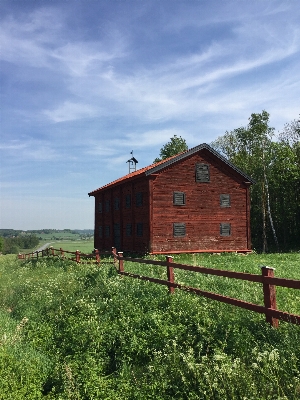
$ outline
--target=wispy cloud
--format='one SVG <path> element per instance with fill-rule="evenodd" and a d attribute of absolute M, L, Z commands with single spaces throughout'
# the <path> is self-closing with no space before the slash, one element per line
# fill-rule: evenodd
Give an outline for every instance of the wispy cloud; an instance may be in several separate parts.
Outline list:
<path fill-rule="evenodd" d="M 24 182 L 43 182 L 37 195 L 47 197 L 51 191 L 75 198 L 126 173 L 126 162 L 132 149 L 139 162 L 139 167 L 151 162 L 158 154 L 159 148 L 175 134 L 184 137 L 190 146 L 215 139 L 226 131 L 245 124 L 251 113 L 266 109 L 271 115 L 271 125 L 278 129 L 299 115 L 300 66 L 300 10 L 296 2 L 277 0 L 243 2 L 229 1 L 192 2 L 167 0 L 160 2 L 145 1 L 119 2 L 89 2 L 88 8 L 85 1 L 44 3 L 15 1 L 0 3 L 1 83 L 1 171 L 6 178 L 6 195 L 19 196 L 31 211 L 30 200 L 25 200 L 30 192 Z M 78 215 L 78 203 L 73 208 Z M 89 216 L 89 227 L 94 223 Z"/>

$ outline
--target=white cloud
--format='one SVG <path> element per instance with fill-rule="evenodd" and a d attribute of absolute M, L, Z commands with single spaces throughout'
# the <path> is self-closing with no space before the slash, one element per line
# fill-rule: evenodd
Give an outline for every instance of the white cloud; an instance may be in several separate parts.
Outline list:
<path fill-rule="evenodd" d="M 95 107 L 85 104 L 75 103 L 66 101 L 57 108 L 53 110 L 43 110 L 43 114 L 53 122 L 57 123 L 60 122 L 70 121 L 96 116 L 97 112 Z"/>

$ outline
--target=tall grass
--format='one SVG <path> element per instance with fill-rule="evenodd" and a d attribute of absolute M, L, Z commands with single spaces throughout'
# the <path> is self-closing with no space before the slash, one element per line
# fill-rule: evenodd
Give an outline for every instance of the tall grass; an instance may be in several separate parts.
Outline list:
<path fill-rule="evenodd" d="M 92 265 L 81 266 L 58 258 L 23 262 L 17 261 L 11 256 L 0 257 L 0 399 L 200 399 L 300 399 L 300 331 L 298 326 L 282 323 L 277 331 L 264 322 L 264 316 L 179 291 L 170 297 L 166 287 L 117 275 L 112 264 Z M 253 272 L 262 262 L 261 256 L 233 256 L 202 256 L 198 259 L 179 257 L 180 262 Z M 276 276 L 297 277 L 298 254 L 288 254 L 278 258 L 266 258 L 265 262 L 276 267 Z M 285 302 L 286 309 L 297 309 L 299 300 L 291 295 Z M 247 285 L 242 289 L 238 286 L 229 288 L 237 298 L 251 290 Z M 204 276 L 198 280 L 194 277 L 176 275 L 179 280 L 191 279 L 194 286 L 204 285 Z M 207 289 L 227 291 L 223 286 L 209 277 Z M 149 266 L 132 264 L 128 266 L 134 272 L 145 270 Z M 166 272 L 149 267 L 153 275 Z"/>

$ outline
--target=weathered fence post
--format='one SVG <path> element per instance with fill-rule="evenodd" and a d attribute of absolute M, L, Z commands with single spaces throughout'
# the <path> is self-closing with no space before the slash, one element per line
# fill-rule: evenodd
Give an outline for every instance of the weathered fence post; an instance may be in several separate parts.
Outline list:
<path fill-rule="evenodd" d="M 37 250 L 36 253 L 36 257 L 38 261 L 39 256 L 39 252 Z"/>
<path fill-rule="evenodd" d="M 114 265 L 116 268 L 117 261 L 117 257 L 116 259 L 117 253 L 117 251 L 115 247 L 112 247 L 112 252 L 114 259 Z"/>
<path fill-rule="evenodd" d="M 276 299 L 276 292 L 275 285 L 268 284 L 263 282 L 264 304 L 266 308 L 277 310 Z M 266 266 L 262 266 L 261 268 L 263 277 L 269 277 L 273 278 L 274 276 L 274 268 L 273 268 Z M 278 327 L 278 319 L 275 318 L 266 314 L 266 322 L 270 323 L 274 328 Z"/>
<path fill-rule="evenodd" d="M 170 256 L 166 256 L 167 268 L 167 276 L 168 280 L 170 283 L 174 283 L 174 270 L 172 266 L 169 264 L 173 262 L 173 257 Z M 169 286 L 169 292 L 170 294 L 174 293 L 174 287 Z"/>
<path fill-rule="evenodd" d="M 55 255 L 53 246 L 50 246 L 51 252 L 53 257 Z"/>
<path fill-rule="evenodd" d="M 60 249 L 61 257 L 64 258 L 64 251 L 61 247 Z"/>
<path fill-rule="evenodd" d="M 76 250 L 75 254 L 77 264 L 78 263 L 80 263 L 80 251 L 78 250 Z"/>
<path fill-rule="evenodd" d="M 96 263 L 100 263 L 100 257 L 99 250 L 98 249 L 94 249 L 95 256 L 96 260 Z"/>
<path fill-rule="evenodd" d="M 123 252 L 118 252 L 119 260 L 119 270 L 120 274 L 122 272 L 124 272 L 124 263 L 123 256 Z"/>

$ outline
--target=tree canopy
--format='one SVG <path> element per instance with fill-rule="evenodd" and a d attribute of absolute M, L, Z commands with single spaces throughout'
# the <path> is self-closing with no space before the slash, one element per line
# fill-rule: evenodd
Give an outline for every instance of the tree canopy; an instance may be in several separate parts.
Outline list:
<path fill-rule="evenodd" d="M 159 157 L 154 160 L 154 163 L 156 163 L 185 151 L 189 149 L 188 148 L 185 138 L 184 140 L 181 136 L 174 135 L 170 140 L 170 141 L 165 144 L 160 150 Z"/>
<path fill-rule="evenodd" d="M 300 228 L 300 194 L 299 121 L 294 121 L 286 125 L 283 132 L 279 134 L 278 141 L 273 141 L 274 133 L 274 128 L 269 126 L 269 114 L 264 110 L 260 113 L 251 115 L 247 126 L 238 128 L 226 133 L 210 144 L 210 145 L 223 154 L 233 163 L 255 179 L 256 183 L 251 189 L 251 224 L 253 247 L 259 250 L 266 251 L 270 248 L 276 248 L 282 250 L 287 250 L 299 246 Z"/>

